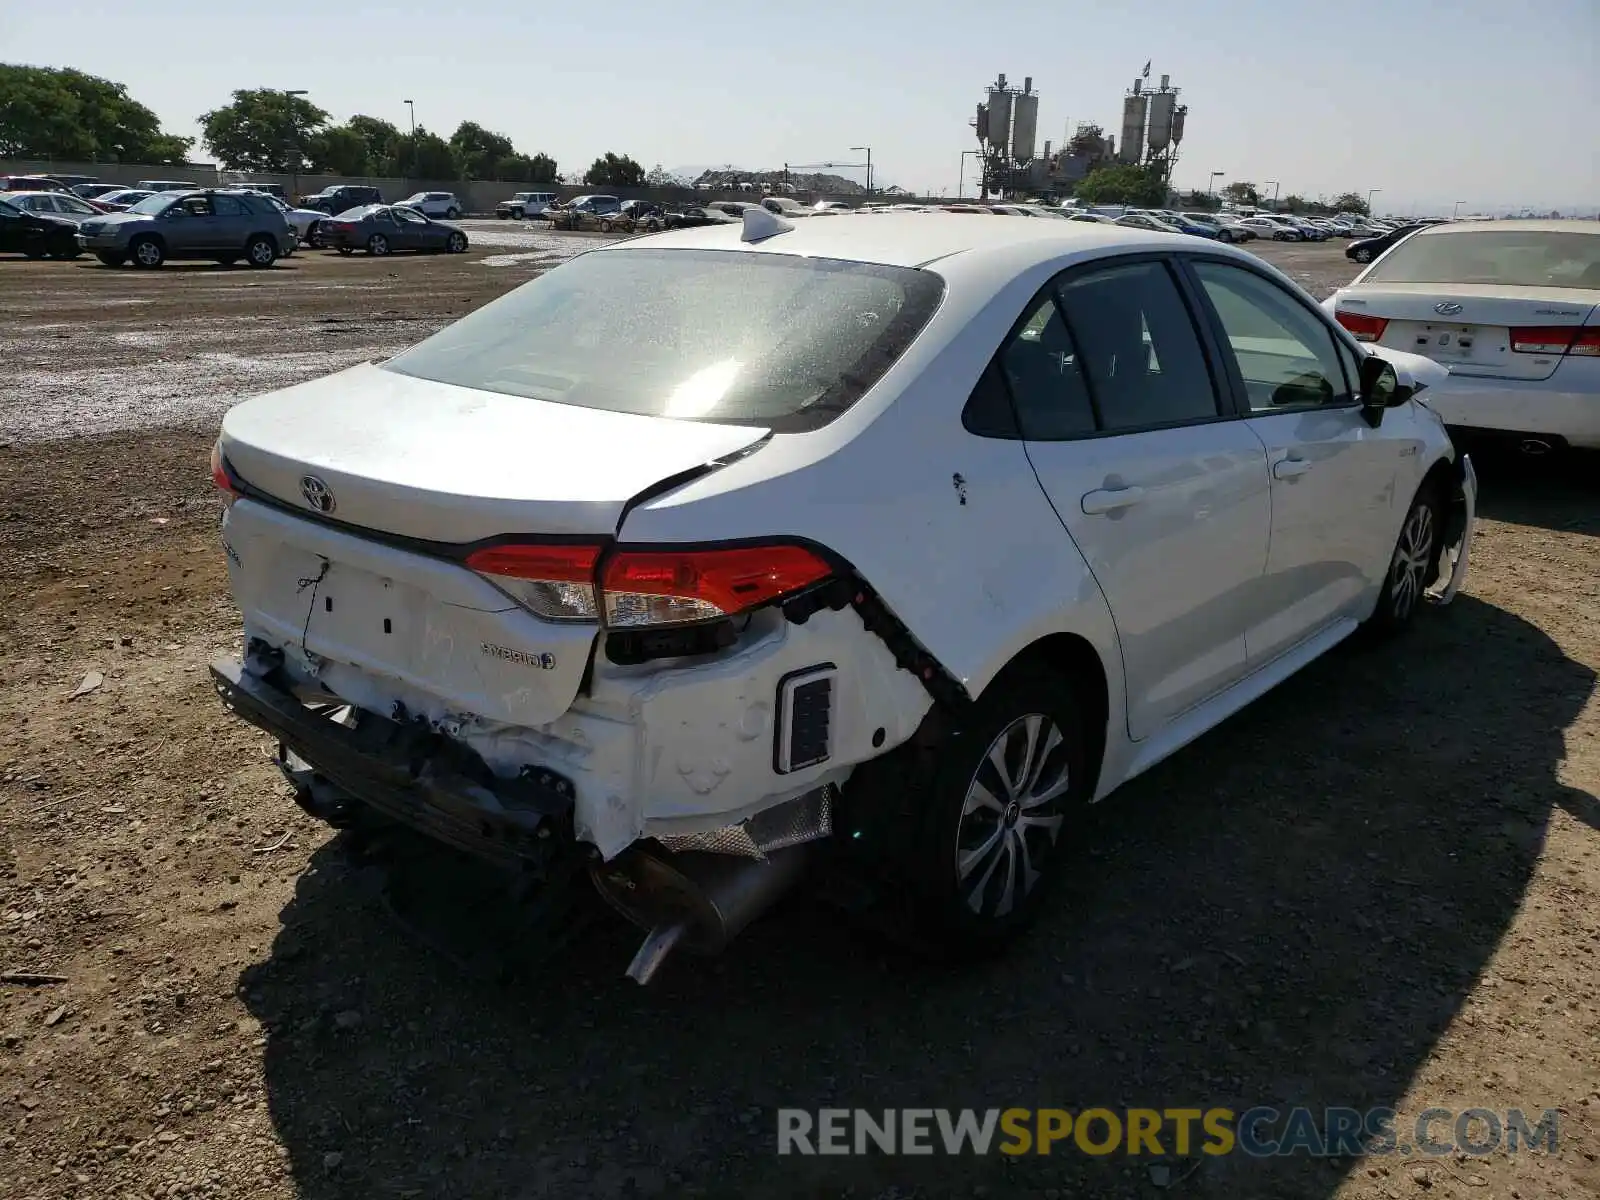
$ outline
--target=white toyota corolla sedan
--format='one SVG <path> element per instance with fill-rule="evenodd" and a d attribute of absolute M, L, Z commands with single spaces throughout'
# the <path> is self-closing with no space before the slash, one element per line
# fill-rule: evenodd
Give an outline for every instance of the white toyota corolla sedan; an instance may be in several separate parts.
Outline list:
<path fill-rule="evenodd" d="M 213 665 L 215 687 L 237 715 L 273 734 L 302 806 L 339 827 L 397 822 L 559 886 L 588 875 L 616 907 L 650 931 L 629 973 L 644 981 L 675 944 L 715 951 L 820 857 L 921 938 L 952 949 L 986 949 L 1027 923 L 1077 835 L 1081 812 L 1366 625 L 1392 631 L 1453 594 L 1465 573 L 1477 484 L 1418 391 L 1444 373 L 1424 358 L 1364 348 L 1288 278 L 1249 254 L 1216 243 L 1102 225 L 906 214 L 789 223 L 755 206 L 740 223 L 631 240 L 584 253 L 390 359 L 246 401 L 225 415 L 212 472 L 227 501 L 221 536 L 245 630 L 245 656 Z"/>
<path fill-rule="evenodd" d="M 1600 450 L 1600 221 L 1514 221 L 1446 223 L 1419 230 L 1395 245 L 1323 304 L 1356 337 L 1376 346 L 1422 354 L 1448 368 L 1448 377 L 1429 392 L 1429 403 L 1450 426 L 1511 439 L 1535 455 L 1563 445 Z"/>

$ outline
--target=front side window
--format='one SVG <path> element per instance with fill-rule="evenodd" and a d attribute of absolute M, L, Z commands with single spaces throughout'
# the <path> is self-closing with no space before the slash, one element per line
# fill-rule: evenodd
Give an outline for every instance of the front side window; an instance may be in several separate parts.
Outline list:
<path fill-rule="evenodd" d="M 774 254 L 633 247 L 583 254 L 445 328 L 384 365 L 387 370 L 444 383 L 608 411 L 769 427 L 781 432 L 800 432 L 823 426 L 855 403 L 907 349 L 943 299 L 943 281 L 933 273 L 912 268 Z"/>
<path fill-rule="evenodd" d="M 1198 421 L 1219 416 L 1216 393 L 1190 313 L 1166 264 L 1156 261 L 1144 261 L 1106 268 L 1069 279 L 1057 291 L 1104 432 L 1118 432 Z"/>
<path fill-rule="evenodd" d="M 1244 268 L 1204 260 L 1192 266 L 1220 321 L 1244 383 L 1251 412 L 1259 413 L 1352 403 L 1353 381 L 1348 381 L 1336 349 L 1336 337 L 1325 323 L 1280 286 Z"/>
<path fill-rule="evenodd" d="M 163 214 L 176 203 L 175 198 L 169 194 L 163 193 L 154 193 L 133 205 L 128 211 L 147 216 L 158 216 Z"/>

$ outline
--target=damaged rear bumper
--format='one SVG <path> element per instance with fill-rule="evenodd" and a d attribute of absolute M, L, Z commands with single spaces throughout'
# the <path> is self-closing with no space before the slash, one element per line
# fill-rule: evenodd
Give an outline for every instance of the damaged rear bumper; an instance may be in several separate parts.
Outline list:
<path fill-rule="evenodd" d="M 468 751 L 444 745 L 440 736 L 363 711 L 352 724 L 333 719 L 334 704 L 312 707 L 287 688 L 233 660 L 224 658 L 210 665 L 213 686 L 226 707 L 242 719 L 276 737 L 280 744 L 278 763 L 308 809 L 327 818 L 343 797 L 353 798 L 394 821 L 473 854 L 510 865 L 545 861 L 572 845 L 569 832 L 574 789 L 568 780 L 548 770 L 532 770 L 515 780 L 496 780 Z M 289 753 L 306 765 L 296 766 Z"/>

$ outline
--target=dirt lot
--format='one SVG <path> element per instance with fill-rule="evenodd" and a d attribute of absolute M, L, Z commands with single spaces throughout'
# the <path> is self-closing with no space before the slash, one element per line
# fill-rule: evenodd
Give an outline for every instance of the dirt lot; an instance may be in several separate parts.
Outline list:
<path fill-rule="evenodd" d="M 516 947 L 516 925 L 493 920 L 475 872 L 446 864 L 429 879 L 431 942 L 395 922 L 368 867 L 292 806 L 260 738 L 219 710 L 203 665 L 237 644 L 204 464 L 218 414 L 237 397 L 391 351 L 561 258 L 574 241 L 489 226 L 473 230 L 492 258 L 371 260 L 299 255 L 270 273 L 174 266 L 156 276 L 77 263 L 0 262 L 9 313 L 0 404 L 0 921 L 0 968 L 65 976 L 42 986 L 0 984 L 0 1195 L 37 1197 L 1150 1196 L 1160 1191 L 1146 1161 L 1067 1154 L 1023 1159 L 776 1159 L 777 1107 L 1393 1106 L 1405 1122 L 1426 1107 L 1560 1108 L 1560 1153 L 1341 1160 L 1210 1158 L 1170 1190 L 1203 1197 L 1584 1197 L 1600 1192 L 1600 702 L 1600 491 L 1591 462 L 1561 473 L 1488 463 L 1471 582 L 1459 600 L 1398 644 L 1339 651 L 1102 806 L 1071 877 L 1034 934 L 1008 959 L 971 972 L 938 971 L 842 929 L 828 911 L 797 897 L 714 962 L 676 961 L 648 991 L 620 978 L 637 938 L 620 924 L 598 920 L 560 963 L 508 986 L 484 981 L 476 967 Z M 1319 295 L 1349 276 L 1336 246 L 1263 250 Z"/>

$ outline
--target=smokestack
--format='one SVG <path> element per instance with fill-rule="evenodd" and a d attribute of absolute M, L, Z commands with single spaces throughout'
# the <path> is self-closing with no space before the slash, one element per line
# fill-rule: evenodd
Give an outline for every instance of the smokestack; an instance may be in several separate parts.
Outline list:
<path fill-rule="evenodd" d="M 1025 95 L 1031 93 L 1031 88 L 1032 80 L 1030 75 L 1029 77 L 1025 77 L 1023 92 Z"/>

